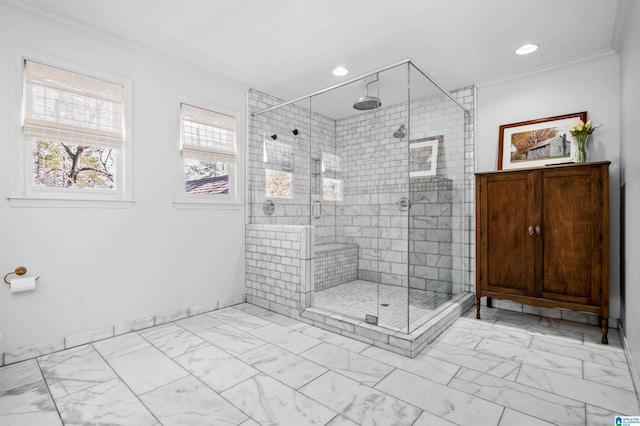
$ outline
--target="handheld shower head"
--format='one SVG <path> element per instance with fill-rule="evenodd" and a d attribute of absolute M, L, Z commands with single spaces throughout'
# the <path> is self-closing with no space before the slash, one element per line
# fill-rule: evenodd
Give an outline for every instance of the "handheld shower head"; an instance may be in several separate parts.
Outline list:
<path fill-rule="evenodd" d="M 405 137 L 406 133 L 406 126 L 407 125 L 403 124 L 398 128 L 398 130 L 392 134 L 396 138 L 401 138 Z"/>

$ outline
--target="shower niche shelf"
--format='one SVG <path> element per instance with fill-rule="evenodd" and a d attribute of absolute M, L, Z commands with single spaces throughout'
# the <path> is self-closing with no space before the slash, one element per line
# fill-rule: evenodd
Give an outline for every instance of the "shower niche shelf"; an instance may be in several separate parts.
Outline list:
<path fill-rule="evenodd" d="M 321 164 L 321 159 L 317 158 L 311 158 L 311 189 L 313 194 L 318 195 L 322 195 L 322 191 L 323 189 L 322 185 Z"/>

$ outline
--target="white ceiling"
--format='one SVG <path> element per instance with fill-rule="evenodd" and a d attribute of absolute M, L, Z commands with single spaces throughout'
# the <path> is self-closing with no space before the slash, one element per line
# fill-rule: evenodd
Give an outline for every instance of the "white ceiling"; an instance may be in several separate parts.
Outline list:
<path fill-rule="evenodd" d="M 501 78 L 617 48 L 618 1 L 614 0 L 7 0 L 13 3 L 51 14 L 156 52 L 178 59 L 285 100 L 290 100 L 409 57 L 444 88 L 449 90 Z M 529 56 L 516 56 L 513 50 L 525 43 L 537 43 L 541 48 Z M 352 71 L 348 76 L 338 78 L 330 73 L 339 63 Z"/>

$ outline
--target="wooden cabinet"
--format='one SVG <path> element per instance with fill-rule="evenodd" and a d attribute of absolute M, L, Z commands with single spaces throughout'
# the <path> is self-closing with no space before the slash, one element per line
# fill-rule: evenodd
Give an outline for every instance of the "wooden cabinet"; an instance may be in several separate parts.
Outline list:
<path fill-rule="evenodd" d="M 540 168 L 476 173 L 476 300 L 477 318 L 480 318 L 480 298 L 485 295 L 490 298 L 505 299 L 537 307 L 560 308 L 597 314 L 601 319 L 602 343 L 607 343 L 609 304 L 609 213 L 608 162 L 550 166 Z"/>

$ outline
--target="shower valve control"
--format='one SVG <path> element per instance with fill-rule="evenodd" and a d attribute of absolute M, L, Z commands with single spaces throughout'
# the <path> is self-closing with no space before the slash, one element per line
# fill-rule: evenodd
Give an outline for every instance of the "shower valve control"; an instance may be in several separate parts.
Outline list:
<path fill-rule="evenodd" d="M 407 197 L 401 197 L 396 203 L 397 207 L 401 212 L 405 212 L 409 210 L 411 206 L 411 204 Z"/>

